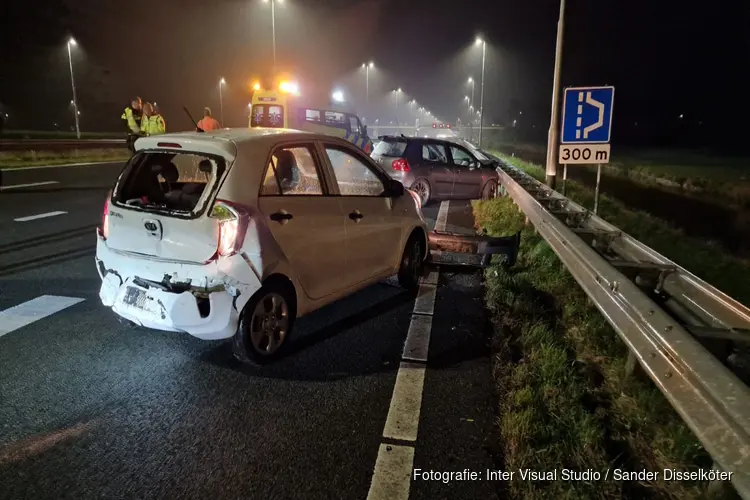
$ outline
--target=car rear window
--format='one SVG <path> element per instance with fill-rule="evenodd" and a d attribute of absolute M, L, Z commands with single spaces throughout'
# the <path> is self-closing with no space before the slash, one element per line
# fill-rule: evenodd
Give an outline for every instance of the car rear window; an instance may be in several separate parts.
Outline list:
<path fill-rule="evenodd" d="M 218 156 L 187 152 L 157 151 L 139 152 L 127 165 L 115 189 L 113 201 L 118 204 L 149 211 L 191 214 L 202 213 L 210 194 L 216 187 L 226 168 L 224 160 Z"/>
<path fill-rule="evenodd" d="M 376 145 L 373 151 L 373 154 L 382 156 L 393 157 L 399 157 L 403 156 L 407 146 L 407 141 L 398 139 L 385 138 Z"/>

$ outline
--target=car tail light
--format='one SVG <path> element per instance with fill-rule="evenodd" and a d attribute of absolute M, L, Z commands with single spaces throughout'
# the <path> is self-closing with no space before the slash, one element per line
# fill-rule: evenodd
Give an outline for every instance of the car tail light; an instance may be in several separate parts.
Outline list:
<path fill-rule="evenodd" d="M 219 225 L 219 234 L 217 250 L 217 256 L 226 257 L 236 254 L 241 248 L 243 244 L 248 222 L 248 212 L 240 206 L 223 200 L 217 200 L 211 214 L 211 218 L 216 219 Z"/>
<path fill-rule="evenodd" d="M 111 189 L 108 193 L 104 204 L 102 216 L 102 223 L 100 228 L 98 228 L 98 232 L 101 237 L 106 240 L 108 236 L 109 230 L 108 224 L 109 222 L 109 209 L 110 199 L 112 195 Z"/>
<path fill-rule="evenodd" d="M 400 158 L 395 160 L 392 162 L 392 169 L 395 171 L 408 172 L 410 171 L 410 167 L 408 161 L 404 158 Z"/>

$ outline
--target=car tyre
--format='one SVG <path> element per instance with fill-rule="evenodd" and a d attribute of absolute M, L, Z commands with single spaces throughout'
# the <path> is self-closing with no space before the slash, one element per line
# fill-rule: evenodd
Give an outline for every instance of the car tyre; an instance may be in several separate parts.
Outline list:
<path fill-rule="evenodd" d="M 293 291 L 278 281 L 271 281 L 260 288 L 248 302 L 242 312 L 237 331 L 232 340 L 232 350 L 235 358 L 244 363 L 254 365 L 264 365 L 276 360 L 282 356 L 288 343 L 288 339 L 294 323 L 296 314 L 293 297 Z"/>
<path fill-rule="evenodd" d="M 425 178 L 420 178 L 415 181 L 412 185 L 410 189 L 416 193 L 420 197 L 422 206 L 426 206 L 431 199 L 431 188 L 429 182 Z"/>
<path fill-rule="evenodd" d="M 406 244 L 399 268 L 398 277 L 399 285 L 408 290 L 413 290 L 417 288 L 424 268 L 425 258 L 425 242 L 418 232 L 414 232 L 410 237 Z"/>
<path fill-rule="evenodd" d="M 485 185 L 482 191 L 482 200 L 489 200 L 493 199 L 497 197 L 497 182 L 493 180 L 489 180 Z"/>

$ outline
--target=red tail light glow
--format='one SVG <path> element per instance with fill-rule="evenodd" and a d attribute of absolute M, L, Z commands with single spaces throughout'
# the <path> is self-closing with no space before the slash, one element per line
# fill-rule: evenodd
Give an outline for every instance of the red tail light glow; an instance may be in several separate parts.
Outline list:
<path fill-rule="evenodd" d="M 392 169 L 395 171 L 408 172 L 411 170 L 407 160 L 404 158 L 400 158 L 395 160 L 392 162 Z"/>
<path fill-rule="evenodd" d="M 217 220 L 219 225 L 219 234 L 217 250 L 217 256 L 226 257 L 233 255 L 239 252 L 243 245 L 249 217 L 247 211 L 240 206 L 223 200 L 217 200 L 210 217 Z"/>
<path fill-rule="evenodd" d="M 110 199 L 112 195 L 111 189 L 108 193 L 104 204 L 102 216 L 102 223 L 100 228 L 98 228 L 98 232 L 101 237 L 106 240 L 108 236 L 109 230 L 108 224 L 109 220 L 109 209 Z"/>

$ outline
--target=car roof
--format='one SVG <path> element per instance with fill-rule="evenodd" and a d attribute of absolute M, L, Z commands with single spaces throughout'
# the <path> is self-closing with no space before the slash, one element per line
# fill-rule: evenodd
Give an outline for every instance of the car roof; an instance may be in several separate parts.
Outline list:
<path fill-rule="evenodd" d="M 380 136 L 380 140 L 386 140 L 390 139 L 403 141 L 408 142 L 442 142 L 451 143 L 455 144 L 455 142 L 447 139 L 430 137 L 416 136 L 387 135 Z"/>
<path fill-rule="evenodd" d="M 328 140 L 331 136 L 292 129 L 252 127 L 254 128 L 242 128 L 222 129 L 206 132 L 189 131 L 164 134 L 144 137 L 136 140 L 136 150 L 157 149 L 162 149 L 161 143 L 177 143 L 181 145 L 187 150 L 193 150 L 206 151 L 231 157 L 235 157 L 238 149 L 244 144 L 251 143 L 255 146 L 271 146 L 280 141 L 293 140 L 309 140 L 313 139 Z"/>

